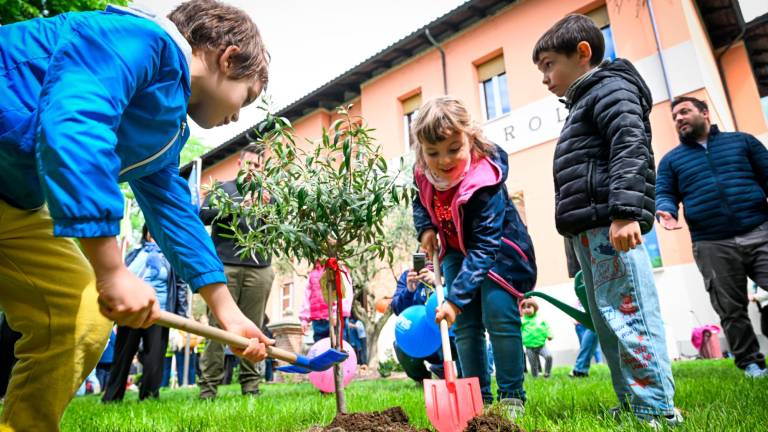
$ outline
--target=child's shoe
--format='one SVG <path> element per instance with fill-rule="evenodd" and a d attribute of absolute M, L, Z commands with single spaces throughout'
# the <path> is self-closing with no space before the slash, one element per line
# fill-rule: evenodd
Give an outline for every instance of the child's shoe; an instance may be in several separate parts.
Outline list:
<path fill-rule="evenodd" d="M 680 411 L 676 407 L 673 414 L 662 416 L 656 416 L 644 414 L 635 414 L 638 419 L 649 426 L 654 430 L 658 431 L 663 429 L 665 425 L 670 428 L 683 424 L 683 417 Z"/>
<path fill-rule="evenodd" d="M 755 363 L 750 363 L 745 369 L 744 373 L 746 377 L 751 378 L 763 378 L 768 377 L 768 369 L 762 369 Z"/>

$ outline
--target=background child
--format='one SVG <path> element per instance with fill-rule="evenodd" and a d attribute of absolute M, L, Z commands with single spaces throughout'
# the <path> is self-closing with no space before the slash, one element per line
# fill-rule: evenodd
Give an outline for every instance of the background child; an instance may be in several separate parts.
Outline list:
<path fill-rule="evenodd" d="M 513 417 L 522 414 L 525 397 L 523 386 L 523 350 L 520 329 L 520 316 L 513 290 L 528 290 L 535 284 L 536 272 L 532 242 L 508 194 L 505 184 L 508 171 L 507 154 L 484 137 L 478 126 L 473 123 L 464 104 L 452 96 L 434 98 L 423 105 L 414 124 L 416 163 L 413 176 L 419 192 L 413 203 L 414 222 L 422 249 L 431 257 L 437 246 L 437 233 L 442 241 L 441 262 L 448 293 L 445 303 L 438 307 L 437 320 L 446 319 L 450 325 L 456 320 L 455 335 L 462 371 L 465 377 L 479 377 L 484 402 L 492 402 L 485 336 L 487 328 L 493 348 L 499 398 Z"/>
<path fill-rule="evenodd" d="M 336 305 L 333 306 L 332 323 L 328 319 L 328 306 L 323 297 L 321 281 L 325 268 L 321 260 L 316 259 L 312 270 L 309 274 L 303 303 L 299 313 L 299 318 L 302 325 L 302 333 L 306 334 L 311 325 L 313 332 L 313 342 L 329 337 L 330 331 L 329 325 L 336 325 L 335 321 L 337 314 Z M 351 314 L 353 299 L 353 287 L 351 279 L 351 273 L 342 271 L 342 280 L 346 287 L 342 301 L 342 315 L 344 319 L 344 330 L 343 338 L 349 342 L 350 338 L 349 318 Z"/>
<path fill-rule="evenodd" d="M 618 413 L 620 409 L 631 409 L 638 418 L 656 426 L 661 422 L 673 425 L 683 420 L 674 407 L 674 386 L 651 264 L 642 244 L 642 234 L 652 229 L 654 210 L 654 164 L 649 116 L 653 103 L 650 90 L 632 64 L 622 59 L 603 63 L 604 40 L 600 29 L 585 15 L 569 15 L 558 22 L 539 39 L 533 51 L 533 60 L 543 75 L 543 84 L 558 97 L 563 97 L 569 112 L 555 150 L 554 173 L 557 230 L 562 234 L 571 237 L 587 287 L 589 309 L 612 376 L 613 385 L 621 405 L 611 412 Z"/>
<path fill-rule="evenodd" d="M 433 288 L 435 284 L 432 262 L 430 263 L 418 273 L 412 269 L 406 269 L 398 279 L 396 289 L 389 306 L 395 315 L 399 315 L 408 308 L 415 305 L 424 305 L 428 300 L 430 293 L 434 294 Z M 396 357 L 408 377 L 418 382 L 431 378 L 433 373 L 439 379 L 444 379 L 444 361 L 441 348 L 423 358 L 417 358 L 407 354 L 395 341 L 393 349 Z M 455 336 L 449 333 L 450 348 L 453 356 L 457 358 L 458 354 L 456 349 Z M 457 376 L 462 378 L 461 368 L 457 360 Z M 425 361 L 429 366 L 425 367 Z"/>
<path fill-rule="evenodd" d="M 523 342 L 531 369 L 531 373 L 533 377 L 537 377 L 541 369 L 540 357 L 545 358 L 545 364 L 543 376 L 546 378 L 550 376 L 553 359 L 551 354 L 546 346 L 546 341 L 552 339 L 551 331 L 546 321 L 542 320 L 538 315 L 539 304 L 532 299 L 527 299 L 521 302 L 522 320 L 522 334 Z"/>
<path fill-rule="evenodd" d="M 3 60 L 0 69 L 0 272 L 0 301 L 12 328 L 24 334 L 15 349 L 19 360 L 13 372 L 1 419 L 17 430 L 57 431 L 60 418 L 76 389 L 99 360 L 113 320 L 123 326 L 148 327 L 156 320 L 160 311 L 153 288 L 133 275 L 124 264 L 115 236 L 119 233 L 125 199 L 117 183 L 128 181 L 160 248 L 182 278 L 206 300 L 225 329 L 254 339 L 246 351 L 236 350 L 257 362 L 265 357 L 265 343 L 272 343 L 237 308 L 225 284 L 223 267 L 191 201 L 188 185 L 178 172 L 179 155 L 190 133 L 186 127 L 187 115 L 205 129 L 237 120 L 240 108 L 254 101 L 268 81 L 268 57 L 255 24 L 243 11 L 211 0 L 194 0 L 178 6 L 167 19 L 147 11 L 109 6 L 105 12 L 66 13 L 49 19 L 36 19 L 0 27 Z M 69 237 L 78 238 L 81 248 Z"/>
<path fill-rule="evenodd" d="M 169 337 L 169 329 L 158 325 L 152 325 L 147 328 L 137 329 L 118 325 L 112 365 L 107 383 L 104 387 L 103 402 L 123 401 L 125 392 L 125 385 L 133 356 L 137 353 L 141 343 L 143 373 L 142 384 L 139 394 L 139 400 L 150 398 L 159 398 L 159 390 L 162 383 L 164 359 Z M 143 226 L 141 245 L 126 256 L 125 262 L 130 271 L 149 284 L 155 289 L 156 297 L 161 309 L 182 316 L 187 315 L 187 286 L 177 276 L 155 242 L 146 225 Z"/>

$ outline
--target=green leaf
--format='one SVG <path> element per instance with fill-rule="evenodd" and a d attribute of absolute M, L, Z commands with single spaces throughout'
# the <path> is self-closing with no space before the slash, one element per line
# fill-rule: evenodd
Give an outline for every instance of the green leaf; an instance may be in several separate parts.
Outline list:
<path fill-rule="evenodd" d="M 350 171 L 351 169 L 351 152 L 352 146 L 349 138 L 344 139 L 343 147 L 344 165 L 346 169 L 346 171 Z"/>

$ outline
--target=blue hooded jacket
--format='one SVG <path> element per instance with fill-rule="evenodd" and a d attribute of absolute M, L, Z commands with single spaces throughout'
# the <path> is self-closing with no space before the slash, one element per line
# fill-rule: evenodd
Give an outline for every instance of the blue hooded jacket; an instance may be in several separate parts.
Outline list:
<path fill-rule="evenodd" d="M 510 199 L 505 184 L 508 172 L 508 155 L 501 147 L 496 146 L 493 156 L 473 161 L 467 176 L 462 181 L 452 203 L 453 218 L 465 258 L 461 268 L 445 299 L 462 309 L 472 300 L 487 277 L 518 298 L 535 286 L 537 271 L 533 243 L 514 205 Z M 418 239 L 428 229 L 436 230 L 442 240 L 443 245 L 447 244 L 437 222 L 432 205 L 434 187 L 417 167 L 414 171 L 414 180 L 420 192 L 413 200 L 413 217 Z"/>
<path fill-rule="evenodd" d="M 408 269 L 402 273 L 397 282 L 396 290 L 391 300 L 390 307 L 397 316 L 412 305 L 423 305 L 427 302 L 429 290 L 423 283 L 419 283 L 416 289 L 412 292 L 408 290 L 407 283 Z"/>
<path fill-rule="evenodd" d="M 0 27 L 0 199 L 20 209 L 37 209 L 46 204 L 53 220 L 55 236 L 83 238 L 117 236 L 123 215 L 124 199 L 117 183 L 129 182 L 151 231 L 173 266 L 195 291 L 206 284 L 226 281 L 221 263 L 191 201 L 188 185 L 178 172 L 179 154 L 189 135 L 186 125 L 187 106 L 191 91 L 190 70 L 191 48 L 170 20 L 142 11 L 110 6 L 103 12 L 66 13 L 49 19 L 36 19 Z"/>

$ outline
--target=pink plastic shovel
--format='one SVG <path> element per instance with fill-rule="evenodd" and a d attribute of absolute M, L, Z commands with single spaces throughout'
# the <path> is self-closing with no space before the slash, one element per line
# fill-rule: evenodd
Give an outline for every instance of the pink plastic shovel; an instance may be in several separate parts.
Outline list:
<path fill-rule="evenodd" d="M 448 323 L 441 319 L 440 324 L 445 380 L 423 380 L 427 415 L 431 423 L 438 432 L 460 432 L 464 430 L 471 419 L 476 416 L 482 414 L 483 404 L 478 377 L 458 379 L 456 371 L 455 363 L 452 359 L 448 333 Z M 435 284 L 438 306 L 444 302 L 444 298 L 439 261 L 439 251 L 434 253 Z"/>

